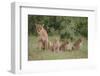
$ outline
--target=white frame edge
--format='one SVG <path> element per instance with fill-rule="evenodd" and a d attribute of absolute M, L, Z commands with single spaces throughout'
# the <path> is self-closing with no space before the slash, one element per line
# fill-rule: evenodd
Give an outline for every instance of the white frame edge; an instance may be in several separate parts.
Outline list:
<path fill-rule="evenodd" d="M 21 36 L 20 31 L 20 20 L 19 22 L 20 18 L 20 5 L 14 2 L 11 4 L 11 72 L 14 73 L 19 73 L 20 71 L 20 34 Z"/>

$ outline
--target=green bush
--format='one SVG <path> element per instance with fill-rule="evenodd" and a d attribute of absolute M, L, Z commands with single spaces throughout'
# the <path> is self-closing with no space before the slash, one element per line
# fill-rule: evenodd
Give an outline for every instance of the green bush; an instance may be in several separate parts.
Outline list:
<path fill-rule="evenodd" d="M 86 17 L 78 17 L 64 16 L 49 16 L 35 15 L 28 15 L 28 34 L 31 35 L 36 35 L 37 34 L 36 31 L 35 23 L 45 24 L 44 25 L 44 27 L 47 31 L 49 35 L 59 35 L 61 39 L 66 39 L 66 38 L 70 39 L 74 39 L 78 36 L 83 36 L 87 38 L 88 36 L 88 18 Z"/>

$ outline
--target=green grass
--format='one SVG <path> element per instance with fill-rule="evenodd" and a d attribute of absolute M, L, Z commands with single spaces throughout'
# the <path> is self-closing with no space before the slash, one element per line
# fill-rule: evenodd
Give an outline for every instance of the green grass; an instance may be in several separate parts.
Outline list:
<path fill-rule="evenodd" d="M 84 58 L 88 58 L 88 49 L 87 51 L 88 47 L 87 44 L 87 40 L 84 40 L 83 46 L 82 46 L 80 50 L 76 50 L 66 51 L 68 50 L 61 52 L 53 52 L 49 50 L 39 50 L 38 48 L 38 44 L 37 37 L 35 36 L 31 36 L 33 35 L 29 36 L 28 41 L 28 60 L 49 60 L 64 59 L 77 59 Z M 49 36 L 49 40 L 52 41 L 56 38 L 60 38 L 56 36 Z"/>

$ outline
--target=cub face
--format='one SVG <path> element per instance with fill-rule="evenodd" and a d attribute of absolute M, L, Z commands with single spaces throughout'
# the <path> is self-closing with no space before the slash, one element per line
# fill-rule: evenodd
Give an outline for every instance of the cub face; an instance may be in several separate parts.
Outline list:
<path fill-rule="evenodd" d="M 82 45 L 82 43 L 83 41 L 81 37 L 80 39 L 79 39 L 74 43 L 73 48 L 74 49 L 78 50 L 78 48 L 79 50 Z"/>
<path fill-rule="evenodd" d="M 63 51 L 67 50 L 68 48 L 69 43 L 70 42 L 67 41 L 63 42 L 60 46 L 60 50 Z"/>
<path fill-rule="evenodd" d="M 52 51 L 54 51 L 58 52 L 60 47 L 60 43 L 58 39 L 55 39 L 53 42 L 52 47 Z"/>

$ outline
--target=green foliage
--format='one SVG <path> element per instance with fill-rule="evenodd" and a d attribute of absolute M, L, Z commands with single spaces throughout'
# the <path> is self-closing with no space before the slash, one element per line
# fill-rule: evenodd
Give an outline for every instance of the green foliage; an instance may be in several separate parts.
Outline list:
<path fill-rule="evenodd" d="M 72 39 L 72 40 L 79 36 L 83 36 L 87 38 L 88 34 L 88 18 L 86 17 L 78 17 L 64 16 L 49 16 L 35 15 L 28 15 L 28 33 L 29 35 L 33 34 L 31 35 L 36 35 L 35 23 L 39 23 L 44 24 L 44 27 L 47 31 L 49 35 L 59 35 L 61 39 Z"/>

